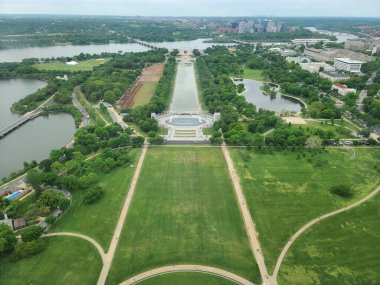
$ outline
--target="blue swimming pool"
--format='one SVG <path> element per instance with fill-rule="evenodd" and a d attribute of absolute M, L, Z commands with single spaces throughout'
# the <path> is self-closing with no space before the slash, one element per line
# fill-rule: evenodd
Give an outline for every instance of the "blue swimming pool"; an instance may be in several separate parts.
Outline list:
<path fill-rule="evenodd" d="M 22 191 L 20 190 L 21 191 L 17 191 L 9 195 L 8 195 L 6 199 L 10 200 L 11 201 L 15 200 L 17 197 L 21 195 Z"/>
<path fill-rule="evenodd" d="M 197 118 L 172 118 L 170 122 L 170 119 L 166 120 L 165 123 L 170 125 L 177 126 L 197 126 L 205 124 L 207 122 L 204 120 L 200 120 Z"/>

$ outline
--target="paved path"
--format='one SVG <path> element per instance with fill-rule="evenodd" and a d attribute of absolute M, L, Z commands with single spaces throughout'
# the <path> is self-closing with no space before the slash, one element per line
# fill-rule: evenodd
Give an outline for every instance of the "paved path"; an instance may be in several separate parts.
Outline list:
<path fill-rule="evenodd" d="M 66 236 L 75 237 L 87 240 L 88 241 L 95 246 L 101 256 L 103 264 L 105 263 L 105 260 L 106 256 L 101 246 L 93 239 L 85 235 L 76 233 L 66 232 L 57 232 L 55 233 L 45 234 L 41 237 L 61 236 Z"/>
<path fill-rule="evenodd" d="M 198 272 L 205 273 L 218 276 L 227 279 L 231 280 L 239 284 L 248 285 L 253 285 L 255 284 L 237 275 L 227 271 L 220 269 L 212 267 L 199 265 L 174 265 L 172 266 L 167 266 L 153 269 L 149 271 L 144 272 L 129 279 L 119 284 L 122 285 L 127 285 L 134 284 L 147 279 L 160 275 L 178 272 Z"/>
<path fill-rule="evenodd" d="M 115 110 L 113 106 L 111 106 L 107 108 L 108 112 L 110 115 L 113 121 L 114 122 L 120 125 L 120 126 L 123 130 L 127 128 L 128 126 L 123 120 L 122 116 Z"/>
<path fill-rule="evenodd" d="M 148 144 L 144 144 L 134 175 L 123 207 L 113 235 L 109 249 L 106 255 L 104 260 L 104 264 L 97 283 L 99 285 L 104 285 L 116 250 L 121 233 L 132 199 L 140 173 L 147 150 Z"/>
<path fill-rule="evenodd" d="M 362 204 L 377 194 L 380 190 L 380 186 L 379 185 L 376 189 L 358 201 L 352 204 L 331 212 L 318 217 L 310 221 L 299 229 L 289 240 L 283 249 L 278 259 L 273 273 L 273 277 L 276 279 L 283 260 L 286 254 L 290 247 L 297 238 L 309 228 L 320 221 L 330 217 L 341 213 L 351 209 L 358 206 Z"/>
<path fill-rule="evenodd" d="M 229 172 L 231 177 L 238 202 L 244 222 L 251 249 L 258 265 L 260 273 L 262 279 L 264 284 L 270 284 L 275 285 L 277 284 L 276 280 L 269 276 L 267 270 L 264 260 L 263 254 L 258 238 L 258 234 L 256 230 L 255 225 L 249 211 L 244 194 L 241 187 L 239 178 L 235 169 L 231 158 L 228 150 L 225 144 L 222 145 L 222 150 L 227 163 Z"/>

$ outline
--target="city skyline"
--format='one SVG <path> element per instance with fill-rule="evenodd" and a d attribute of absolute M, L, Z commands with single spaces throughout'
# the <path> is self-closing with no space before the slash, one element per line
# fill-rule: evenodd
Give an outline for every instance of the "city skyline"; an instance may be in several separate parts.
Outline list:
<path fill-rule="evenodd" d="M 98 0 L 84 0 L 80 1 L 68 0 L 64 1 L 60 0 L 38 0 L 34 1 L 26 0 L 21 0 L 16 2 L 11 0 L 0 0 L 0 14 L 40 14 L 95 15 L 134 16 L 138 15 L 145 16 L 214 16 L 218 17 L 229 16 L 245 17 L 254 16 L 283 17 L 369 17 L 379 17 L 380 13 L 380 3 L 376 0 L 364 0 L 359 2 L 355 0 L 339 0 L 335 1 L 323 0 L 318 1 L 298 0 L 286 0 L 282 1 L 278 0 L 267 1 L 263 0 L 245 0 L 231 1 L 223 0 L 219 1 L 213 0 L 200 0 L 186 1 L 164 0 L 157 1 L 151 0 L 110 0 L 105 2 Z"/>

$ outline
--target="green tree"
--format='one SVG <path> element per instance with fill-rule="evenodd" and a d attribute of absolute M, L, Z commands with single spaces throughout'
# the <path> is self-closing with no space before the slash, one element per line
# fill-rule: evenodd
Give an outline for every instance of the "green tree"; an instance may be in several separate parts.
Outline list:
<path fill-rule="evenodd" d="M 110 104 L 114 104 L 116 100 L 116 97 L 113 91 L 107 91 L 104 95 L 104 101 L 110 103 Z"/>
<path fill-rule="evenodd" d="M 34 189 L 37 197 L 41 194 L 41 189 L 42 191 L 41 185 L 43 181 L 43 173 L 36 169 L 32 169 L 27 172 L 26 183 L 30 184 Z"/>
<path fill-rule="evenodd" d="M 23 230 L 21 237 L 24 242 L 29 242 L 38 239 L 43 233 L 43 228 L 39 226 L 32 226 Z"/>
<path fill-rule="evenodd" d="M 87 191 L 83 197 L 83 202 L 87 204 L 91 204 L 96 202 L 97 201 L 104 195 L 104 191 L 99 187 L 95 187 L 97 188 L 93 188 Z"/>
<path fill-rule="evenodd" d="M 62 192 L 54 190 L 46 190 L 44 191 L 43 191 L 39 198 L 39 202 L 44 206 L 47 206 L 51 208 L 57 208 L 58 206 L 58 204 L 61 199 L 65 199 L 64 195 Z"/>
<path fill-rule="evenodd" d="M 8 225 L 4 224 L 0 224 L 0 255 L 3 255 L 10 252 L 14 247 L 17 242 L 15 235 L 13 231 Z"/>

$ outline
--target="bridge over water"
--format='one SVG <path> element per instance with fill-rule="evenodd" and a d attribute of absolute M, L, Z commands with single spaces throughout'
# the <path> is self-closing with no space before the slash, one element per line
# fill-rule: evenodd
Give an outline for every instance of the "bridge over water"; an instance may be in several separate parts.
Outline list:
<path fill-rule="evenodd" d="M 41 114 L 43 107 L 45 107 L 47 103 L 51 101 L 53 99 L 54 95 L 47 100 L 35 109 L 32 111 L 27 113 L 20 118 L 13 122 L 7 126 L 0 130 L 0 139 L 4 137 L 27 122 L 37 117 Z"/>
<path fill-rule="evenodd" d="M 143 41 L 136 39 L 133 40 L 136 42 L 136 43 L 149 48 L 155 49 L 159 49 L 162 48 L 151 43 Z"/>

